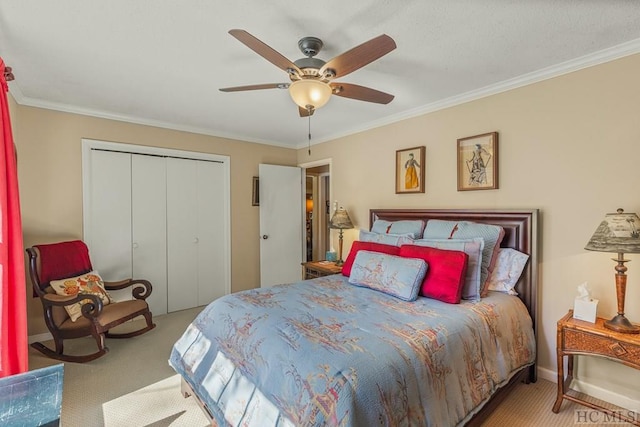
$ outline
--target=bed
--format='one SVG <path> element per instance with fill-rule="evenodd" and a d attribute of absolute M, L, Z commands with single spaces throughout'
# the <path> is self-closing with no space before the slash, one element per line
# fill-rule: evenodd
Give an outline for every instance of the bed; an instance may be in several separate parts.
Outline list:
<path fill-rule="evenodd" d="M 232 294 L 216 300 L 203 310 L 172 348 L 169 364 L 181 375 L 184 396 L 194 396 L 214 425 L 280 426 L 315 425 L 479 425 L 518 382 L 535 382 L 536 378 L 537 210 L 435 210 L 375 209 L 370 211 L 370 227 L 379 220 L 392 222 L 420 220 L 471 221 L 475 223 L 499 225 L 505 232 L 499 247 L 512 248 L 528 255 L 529 259 L 514 289 L 518 297 L 501 292 L 490 292 L 480 300 L 449 304 L 430 298 L 419 297 L 414 301 L 405 301 L 367 287 L 353 286 L 344 275 L 337 275 Z"/>

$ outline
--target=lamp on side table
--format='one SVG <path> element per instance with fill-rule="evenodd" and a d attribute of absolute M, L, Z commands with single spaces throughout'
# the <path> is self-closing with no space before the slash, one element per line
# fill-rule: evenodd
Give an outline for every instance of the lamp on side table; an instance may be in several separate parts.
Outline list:
<path fill-rule="evenodd" d="M 631 323 L 624 315 L 625 298 L 627 277 L 626 273 L 627 268 L 624 264 L 630 260 L 624 259 L 624 253 L 640 253 L 640 219 L 636 213 L 624 213 L 623 209 L 617 209 L 616 213 L 606 214 L 605 218 L 600 224 L 585 247 L 588 250 L 617 253 L 618 257 L 612 259 L 617 262 L 615 269 L 617 304 L 618 314 L 604 323 L 605 328 L 622 333 L 640 333 L 640 327 Z"/>
<path fill-rule="evenodd" d="M 338 266 L 345 264 L 342 258 L 343 238 L 343 229 L 350 229 L 354 228 L 350 218 L 347 211 L 343 207 L 339 207 L 335 212 L 331 218 L 329 227 L 332 229 L 339 229 L 339 246 L 338 259 L 335 264 Z"/>

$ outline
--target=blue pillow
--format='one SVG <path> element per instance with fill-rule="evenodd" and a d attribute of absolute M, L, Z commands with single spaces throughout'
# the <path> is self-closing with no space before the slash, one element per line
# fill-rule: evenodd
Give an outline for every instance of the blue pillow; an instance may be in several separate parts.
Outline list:
<path fill-rule="evenodd" d="M 410 234 L 404 234 L 400 235 L 396 234 L 380 234 L 364 230 L 360 230 L 359 240 L 365 242 L 372 242 L 386 244 L 396 246 L 401 246 L 405 244 L 413 244 L 414 240 L 413 236 Z"/>
<path fill-rule="evenodd" d="M 481 264 L 481 283 L 483 288 L 481 294 L 485 292 L 485 283 L 495 263 L 495 257 L 505 233 L 502 227 L 495 225 L 465 221 L 434 220 L 427 221 L 423 237 L 425 239 L 464 239 L 480 237 L 484 239 L 484 245 Z"/>
<path fill-rule="evenodd" d="M 358 286 L 365 287 L 385 293 L 405 301 L 413 301 L 417 298 L 419 290 L 428 268 L 425 260 L 414 258 L 407 258 L 363 250 L 357 253 L 354 261 L 348 283 Z"/>
<path fill-rule="evenodd" d="M 419 246 L 426 246 L 441 249 L 463 251 L 468 255 L 468 260 L 465 281 L 461 295 L 462 299 L 477 301 L 481 299 L 482 284 L 481 279 L 481 269 L 482 253 L 484 246 L 484 238 L 474 238 L 472 239 L 419 239 L 414 241 L 414 245 Z"/>
<path fill-rule="evenodd" d="M 380 234 L 395 234 L 399 235 L 410 234 L 416 239 L 421 238 L 424 230 L 425 224 L 423 220 L 403 220 L 397 221 L 375 220 L 371 229 L 372 232 Z"/>

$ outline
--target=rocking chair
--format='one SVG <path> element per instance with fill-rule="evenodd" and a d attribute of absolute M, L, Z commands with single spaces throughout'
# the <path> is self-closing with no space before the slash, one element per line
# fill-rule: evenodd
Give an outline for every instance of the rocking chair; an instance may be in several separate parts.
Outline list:
<path fill-rule="evenodd" d="M 52 281 L 66 279 L 92 272 L 92 267 L 87 246 L 79 240 L 36 246 L 26 249 L 29 256 L 29 272 L 34 291 L 34 296 L 38 296 L 42 302 L 45 322 L 53 338 L 55 345 L 55 351 L 37 341 L 30 345 L 50 358 L 71 362 L 89 362 L 107 353 L 108 349 L 105 344 L 105 338 L 129 338 L 145 333 L 155 327 L 149 307 L 145 299 L 151 294 L 152 286 L 148 280 L 128 279 L 116 282 L 102 282 L 106 291 L 120 290 L 131 287 L 133 299 L 105 304 L 100 297 L 92 293 L 78 293 L 67 295 L 58 295 L 51 285 Z M 74 355 L 64 354 L 63 340 L 85 337 L 92 336 L 97 343 L 98 352 L 84 355 Z M 116 334 L 108 332 L 114 327 L 139 316 L 145 316 L 146 327 L 130 332 Z M 81 314 L 74 322 L 65 308 L 80 303 Z"/>

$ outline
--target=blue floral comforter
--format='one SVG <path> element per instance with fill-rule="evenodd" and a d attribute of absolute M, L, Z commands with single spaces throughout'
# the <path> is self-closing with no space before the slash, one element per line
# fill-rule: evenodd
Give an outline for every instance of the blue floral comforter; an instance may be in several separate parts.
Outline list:
<path fill-rule="evenodd" d="M 380 292 L 348 284 L 346 276 L 336 275 L 296 283 L 235 293 L 216 300 L 204 309 L 174 345 L 169 363 L 189 383 L 220 426 L 452 426 L 462 424 L 481 408 L 494 391 L 522 367 L 534 363 L 535 343 L 531 320 L 523 304 L 517 297 L 495 292 L 480 301 L 453 305 L 422 297 L 413 302 L 406 302 Z"/>

